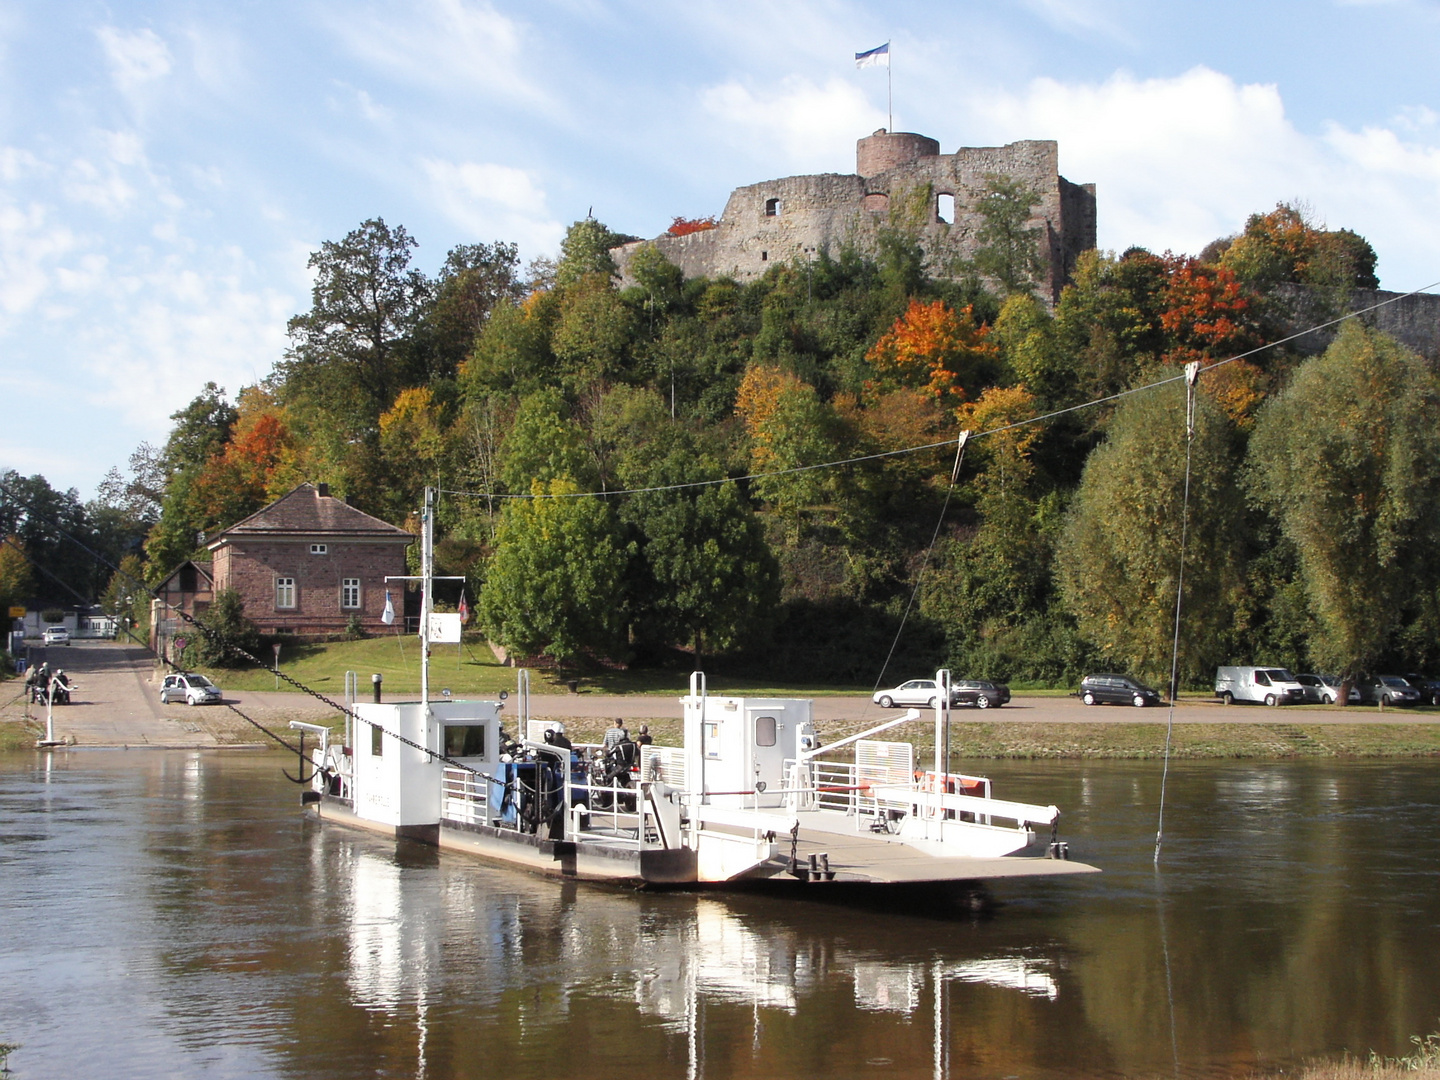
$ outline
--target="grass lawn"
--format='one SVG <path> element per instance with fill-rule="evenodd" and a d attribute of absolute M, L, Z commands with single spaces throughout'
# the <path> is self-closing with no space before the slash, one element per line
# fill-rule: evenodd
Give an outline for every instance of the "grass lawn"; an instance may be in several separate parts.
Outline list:
<path fill-rule="evenodd" d="M 396 635 L 353 641 L 284 645 L 280 657 L 280 671 L 330 697 L 343 695 L 347 670 L 358 674 L 361 696 L 369 698 L 372 673 L 382 674 L 386 697 L 418 694 L 420 679 L 420 646 L 415 635 Z M 430 671 L 432 695 L 448 688 L 458 697 L 493 696 L 503 689 L 515 691 L 517 670 L 500 665 L 483 641 L 467 641 L 462 645 L 432 645 Z M 599 669 L 576 674 L 580 686 L 595 694 L 683 694 L 688 687 L 689 672 L 658 669 L 619 671 Z M 710 692 L 813 697 L 871 692 L 868 687 L 803 684 L 781 685 L 768 681 L 709 676 Z M 205 671 L 222 688 L 237 690 L 276 690 L 276 678 L 269 670 L 251 669 Z M 531 670 L 531 689 L 534 694 L 566 693 L 568 688 L 553 671 Z M 279 688 L 293 690 L 282 681 Z"/>

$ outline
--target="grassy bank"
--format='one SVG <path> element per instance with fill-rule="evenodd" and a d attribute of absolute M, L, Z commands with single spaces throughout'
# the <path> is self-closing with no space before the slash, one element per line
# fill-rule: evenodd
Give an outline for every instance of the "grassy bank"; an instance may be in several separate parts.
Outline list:
<path fill-rule="evenodd" d="M 280 667 L 284 673 L 329 696 L 343 695 L 346 670 L 358 674 L 362 693 L 368 695 L 372 674 L 381 673 L 387 695 L 417 694 L 420 682 L 420 654 L 418 638 L 410 634 L 358 640 L 281 646 Z M 501 665 L 483 641 L 467 641 L 462 645 L 434 645 L 431 652 L 430 679 L 434 692 L 447 687 L 458 697 L 474 696 L 489 697 L 516 687 L 516 669 Z M 689 672 L 647 668 L 623 671 L 602 669 L 566 673 L 563 677 L 553 671 L 531 670 L 531 688 L 535 694 L 565 693 L 572 678 L 588 691 L 606 694 L 657 693 L 682 694 L 688 684 Z M 781 686 L 774 682 L 714 675 L 709 677 L 711 693 L 779 694 L 810 697 L 871 692 L 868 687 L 800 683 Z M 205 671 L 220 686 L 237 690 L 275 690 L 276 678 L 268 669 L 250 669 Z"/>

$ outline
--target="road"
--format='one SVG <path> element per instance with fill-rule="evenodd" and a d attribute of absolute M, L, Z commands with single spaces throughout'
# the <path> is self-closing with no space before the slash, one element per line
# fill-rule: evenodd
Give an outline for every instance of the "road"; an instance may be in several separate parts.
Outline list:
<path fill-rule="evenodd" d="M 53 707 L 54 738 L 82 747 L 196 749 L 272 745 L 262 734 L 224 706 L 188 707 L 182 704 L 160 705 L 158 691 L 160 679 L 148 649 L 109 641 L 80 641 L 67 646 L 31 647 L 32 663 L 49 662 L 53 670 L 64 670 L 76 687 L 71 704 Z M 320 703 L 295 693 L 226 693 L 225 700 L 266 725 L 283 727 L 289 719 L 321 719 L 334 713 Z M 7 700 L 22 693 L 20 683 L 5 683 L 7 702 L 0 716 L 11 721 L 25 714 L 23 696 L 12 702 Z M 29 706 L 29 715 L 45 723 L 45 706 Z"/>
<path fill-rule="evenodd" d="M 30 650 L 35 663 L 48 659 L 54 669 L 64 668 L 78 687 L 73 704 L 54 708 L 55 738 L 86 747 L 216 748 L 273 745 L 232 710 L 221 706 L 161 705 L 158 698 L 159 678 L 148 650 L 116 642 L 85 642 Z M 951 713 L 955 722 L 1012 723 L 1044 725 L 1162 723 L 1169 718 L 1168 708 L 1086 707 L 1077 698 L 1018 696 L 1006 707 L 984 711 L 965 707 Z M 633 721 L 682 719 L 681 689 L 672 694 L 623 696 L 594 694 L 531 695 L 531 716 L 596 721 L 603 727 L 615 718 Z M 225 702 L 265 725 L 282 729 L 291 718 L 319 722 L 335 717 L 333 709 L 305 695 L 288 692 L 225 692 Z M 1440 713 L 1353 707 L 1290 706 L 1283 711 L 1292 721 L 1310 724 L 1391 724 L 1440 723 Z M 813 714 L 822 731 L 831 724 L 853 730 L 900 717 L 900 710 L 883 710 L 859 695 L 815 697 Z M 1175 707 L 1176 724 L 1275 724 L 1279 710 L 1245 705 L 1225 706 L 1216 701 L 1192 700 Z M 25 713 L 18 682 L 5 685 L 17 699 L 0 709 L 0 718 L 14 720 Z M 44 722 L 44 707 L 31 706 L 29 714 Z"/>

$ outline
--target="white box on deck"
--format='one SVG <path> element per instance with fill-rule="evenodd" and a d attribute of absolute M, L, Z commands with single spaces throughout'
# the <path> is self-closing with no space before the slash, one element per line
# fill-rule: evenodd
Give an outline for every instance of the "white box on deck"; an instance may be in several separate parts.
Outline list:
<path fill-rule="evenodd" d="M 688 696 L 683 700 L 688 783 L 692 791 L 706 794 L 705 803 L 718 806 L 777 807 L 785 804 L 785 764 L 815 744 L 810 699 L 786 699 Z"/>

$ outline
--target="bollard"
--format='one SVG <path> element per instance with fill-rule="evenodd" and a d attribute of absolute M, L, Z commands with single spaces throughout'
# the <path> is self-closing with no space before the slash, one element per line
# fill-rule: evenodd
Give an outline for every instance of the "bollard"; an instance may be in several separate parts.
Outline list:
<path fill-rule="evenodd" d="M 379 704 L 382 700 L 382 689 L 383 677 L 379 672 L 372 675 L 373 702 Z"/>

